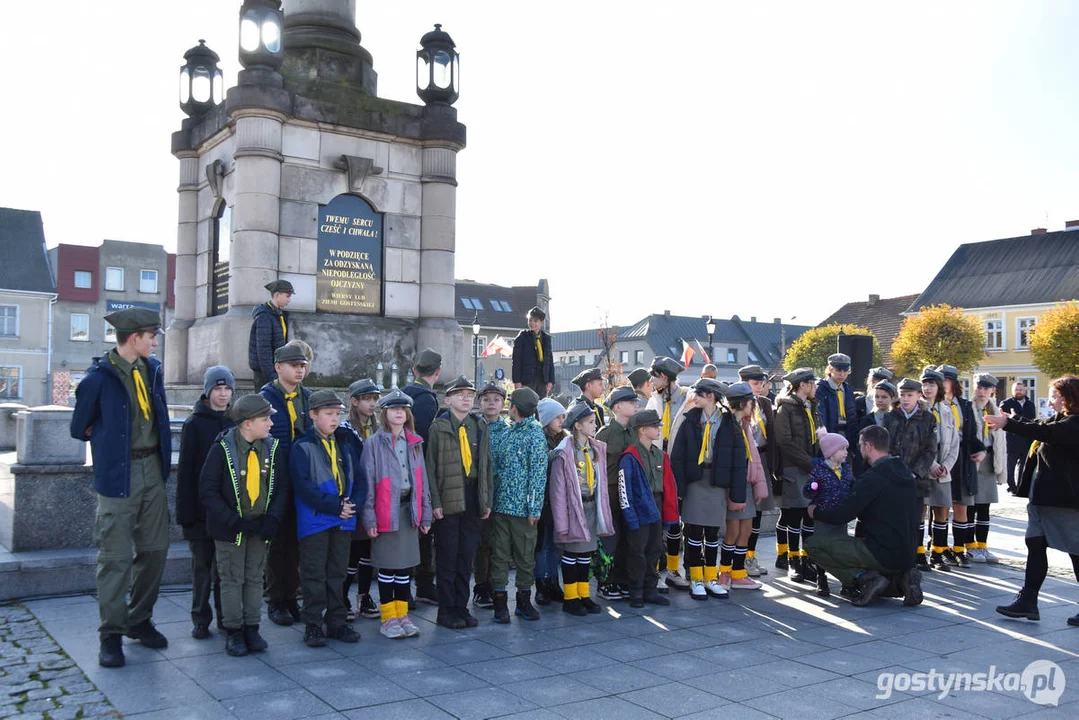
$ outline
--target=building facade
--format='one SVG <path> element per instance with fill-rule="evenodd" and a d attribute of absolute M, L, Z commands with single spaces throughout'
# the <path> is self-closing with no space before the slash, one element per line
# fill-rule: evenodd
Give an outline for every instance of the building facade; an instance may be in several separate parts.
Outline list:
<path fill-rule="evenodd" d="M 533 307 L 538 307 L 546 313 L 545 329 L 549 332 L 551 327 L 549 283 L 544 279 L 540 279 L 537 285 L 509 287 L 475 282 L 471 280 L 457 280 L 456 285 L 455 310 L 457 322 L 461 325 L 461 343 L 469 363 L 463 372 L 480 385 L 493 380 L 512 388 L 512 357 L 501 354 L 482 355 L 486 349 L 495 339 L 501 339 L 505 347 L 512 349 L 514 339 L 520 331 L 527 328 L 527 313 Z M 476 324 L 480 332 L 473 332 Z"/>
<path fill-rule="evenodd" d="M 165 326 L 170 322 L 174 300 L 175 255 L 166 252 L 162 245 L 106 240 L 98 247 L 78 246 L 61 244 L 49 251 L 50 266 L 54 275 L 57 299 L 53 312 L 53 350 L 51 376 L 51 403 L 73 406 L 75 389 L 93 358 L 102 356 L 115 342 L 115 332 L 103 318 L 112 312 L 130 307 L 144 307 L 159 313 Z M 165 338 L 161 335 L 156 353 L 157 358 L 165 357 Z"/>
<path fill-rule="evenodd" d="M 974 371 L 992 373 L 998 380 L 997 397 L 1010 396 L 1012 383 L 1021 382 L 1028 386 L 1028 397 L 1034 398 L 1043 414 L 1048 408 L 1048 383 L 1053 379 L 1033 365 L 1029 345 L 1029 335 L 1043 313 L 1059 303 L 1079 298 L 1079 221 L 1069 221 L 1063 231 L 1049 232 L 1039 228 L 1030 235 L 961 245 L 908 310 L 911 315 L 928 306 L 946 304 L 963 309 L 964 314 L 977 318 L 985 333 L 985 356 Z M 961 379 L 968 391 L 973 373 L 967 373 Z"/>
<path fill-rule="evenodd" d="M 39 212 L 5 208 L 0 208 L 0 403 L 13 402 L 31 406 L 49 404 L 49 371 L 51 350 L 50 331 L 53 326 L 53 304 L 56 298 L 46 250 L 42 220 Z"/>

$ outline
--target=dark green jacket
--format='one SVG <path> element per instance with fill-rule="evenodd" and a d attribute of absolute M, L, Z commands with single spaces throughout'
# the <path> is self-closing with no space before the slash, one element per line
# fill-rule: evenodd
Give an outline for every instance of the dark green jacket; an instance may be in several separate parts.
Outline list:
<path fill-rule="evenodd" d="M 441 509 L 446 516 L 459 514 L 465 512 L 465 477 L 458 436 L 449 417 L 441 417 L 434 420 L 430 428 L 426 452 L 426 465 L 429 478 L 431 502 L 432 509 Z M 493 503 L 493 482 L 491 461 L 490 438 L 487 425 L 479 414 L 470 414 L 476 425 L 478 442 L 471 444 L 472 457 L 478 473 L 477 482 L 480 515 L 485 515 Z"/>
<path fill-rule="evenodd" d="M 612 416 L 611 421 L 597 432 L 596 439 L 606 444 L 607 452 L 607 470 L 608 486 L 613 487 L 618 485 L 619 465 L 622 454 L 636 441 L 636 432 L 618 423 Z"/>

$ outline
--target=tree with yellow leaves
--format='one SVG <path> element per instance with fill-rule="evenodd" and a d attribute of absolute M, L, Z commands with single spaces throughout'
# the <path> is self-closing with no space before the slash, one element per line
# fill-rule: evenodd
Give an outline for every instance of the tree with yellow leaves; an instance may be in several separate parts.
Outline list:
<path fill-rule="evenodd" d="M 837 339 L 840 332 L 847 335 L 867 335 L 873 337 L 873 364 L 879 364 L 881 360 L 881 348 L 876 338 L 868 328 L 858 325 L 833 323 L 825 326 L 813 328 L 803 333 L 788 349 L 784 361 L 784 368 L 789 371 L 802 367 L 811 367 L 819 374 L 823 373 L 828 364 L 828 357 L 837 352 Z"/>
<path fill-rule="evenodd" d="M 1054 377 L 1079 372 L 1079 303 L 1073 301 L 1061 304 L 1047 311 L 1038 319 L 1030 339 L 1030 349 L 1034 365 L 1044 372 Z"/>
<path fill-rule="evenodd" d="M 978 318 L 965 315 L 960 308 L 954 308 L 948 305 L 935 305 L 923 309 L 916 315 L 906 318 L 892 346 L 892 362 L 897 376 L 917 378 L 925 365 L 949 364 L 954 366 L 962 373 L 973 371 L 986 356 L 985 345 L 985 333 Z"/>

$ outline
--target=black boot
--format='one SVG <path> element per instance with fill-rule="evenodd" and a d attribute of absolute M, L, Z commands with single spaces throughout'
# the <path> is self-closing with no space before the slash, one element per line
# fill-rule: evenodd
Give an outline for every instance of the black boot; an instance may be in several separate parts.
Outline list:
<path fill-rule="evenodd" d="M 852 602 L 853 605 L 861 607 L 869 604 L 889 586 L 889 580 L 875 571 L 866 571 L 857 579 L 858 595 Z"/>
<path fill-rule="evenodd" d="M 1079 614 L 1076 615 L 1069 618 L 1066 621 L 1069 626 L 1079 626 Z"/>
<path fill-rule="evenodd" d="M 995 611 L 1009 618 L 1025 618 L 1034 621 L 1040 621 L 1040 615 L 1037 604 L 1037 593 L 1029 593 L 1023 588 L 1017 594 L 1016 598 L 1010 605 L 997 607 Z"/>
<path fill-rule="evenodd" d="M 244 639 L 243 629 L 227 629 L 228 634 L 225 651 L 229 656 L 238 657 L 246 656 L 249 651 Z"/>
<path fill-rule="evenodd" d="M 818 572 L 816 564 L 809 558 L 803 555 L 801 558 L 803 582 L 814 584 L 817 582 L 818 576 Z"/>
<path fill-rule="evenodd" d="M 564 602 L 564 597 L 563 590 L 556 575 L 548 579 L 548 595 L 552 602 L 560 603 Z"/>
<path fill-rule="evenodd" d="M 494 611 L 494 622 L 501 624 L 509 624 L 510 618 L 508 608 L 508 599 L 506 591 L 493 591 L 492 596 Z"/>
<path fill-rule="evenodd" d="M 588 614 L 588 612 L 578 599 L 574 599 L 570 600 L 563 600 L 562 607 L 563 612 L 576 616 L 584 616 Z"/>
<path fill-rule="evenodd" d="M 804 582 L 802 557 L 798 556 L 789 557 L 788 564 L 788 579 L 794 582 Z"/>
<path fill-rule="evenodd" d="M 602 612 L 602 607 L 596 603 L 589 597 L 578 598 L 580 603 L 589 614 L 598 614 Z"/>
<path fill-rule="evenodd" d="M 540 615 L 531 602 L 531 589 L 526 589 L 522 590 L 518 590 L 516 594 L 516 600 L 515 615 L 519 616 L 529 621 L 535 621 L 540 619 Z"/>
<path fill-rule="evenodd" d="M 787 557 L 784 553 L 783 555 L 777 555 L 775 563 L 775 568 L 784 571 L 788 570 L 789 562 Z"/>
<path fill-rule="evenodd" d="M 272 623 L 282 626 L 291 626 L 294 622 L 293 618 L 286 604 L 272 604 L 268 606 L 268 616 Z"/>
<path fill-rule="evenodd" d="M 486 583 L 477 583 L 474 588 L 473 601 L 474 606 L 485 609 L 489 609 L 493 607 L 493 603 L 490 586 Z"/>
<path fill-rule="evenodd" d="M 550 579 L 544 578 L 536 581 L 536 604 L 542 606 L 548 606 L 551 602 L 551 598 L 548 591 Z"/>
<path fill-rule="evenodd" d="M 160 649 L 166 648 L 168 644 L 167 638 L 157 630 L 151 620 L 146 620 L 138 624 L 128 628 L 127 635 L 129 638 L 138 640 L 145 646 L 149 648 Z"/>
<path fill-rule="evenodd" d="M 911 607 L 919 605 L 923 602 L 924 597 L 921 585 L 921 570 L 917 566 L 907 571 L 900 579 L 900 588 L 903 594 L 903 602 L 905 606 Z"/>
<path fill-rule="evenodd" d="M 259 634 L 259 625 L 245 625 L 243 628 L 243 637 L 245 645 L 250 652 L 260 652 L 268 649 L 268 644 L 264 638 Z"/>
<path fill-rule="evenodd" d="M 103 637 L 100 642 L 99 659 L 99 665 L 103 667 L 123 667 L 125 664 L 125 659 L 122 647 L 122 636 L 117 634 L 111 634 Z"/>
<path fill-rule="evenodd" d="M 830 597 L 830 589 L 827 577 L 827 573 L 820 566 L 816 566 L 817 575 L 816 582 L 817 589 L 816 594 L 822 597 Z"/>

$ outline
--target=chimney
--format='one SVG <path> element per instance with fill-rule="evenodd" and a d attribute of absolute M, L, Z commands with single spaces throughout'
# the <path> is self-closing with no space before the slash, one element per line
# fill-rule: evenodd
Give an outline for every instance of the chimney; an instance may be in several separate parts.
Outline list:
<path fill-rule="evenodd" d="M 1040 235 L 1048 233 L 1046 228 L 1036 228 L 1031 230 L 1031 235 Z"/>
<path fill-rule="evenodd" d="M 1065 222 L 1065 230 L 1068 231 L 1075 230 L 1079 230 L 1079 220 L 1070 220 Z"/>
<path fill-rule="evenodd" d="M 664 314 L 663 312 L 665 318 L 669 318 L 671 314 L 671 311 L 669 310 L 664 310 Z"/>
<path fill-rule="evenodd" d="M 781 325 L 781 318 L 777 317 L 775 318 L 774 319 L 774 324 Z"/>
<path fill-rule="evenodd" d="M 750 321 L 750 322 L 755 323 L 757 322 L 757 317 L 755 316 L 751 316 Z"/>
<path fill-rule="evenodd" d="M 880 300 L 880 294 L 870 294 L 869 297 L 868 305 L 872 307 L 876 305 Z"/>

